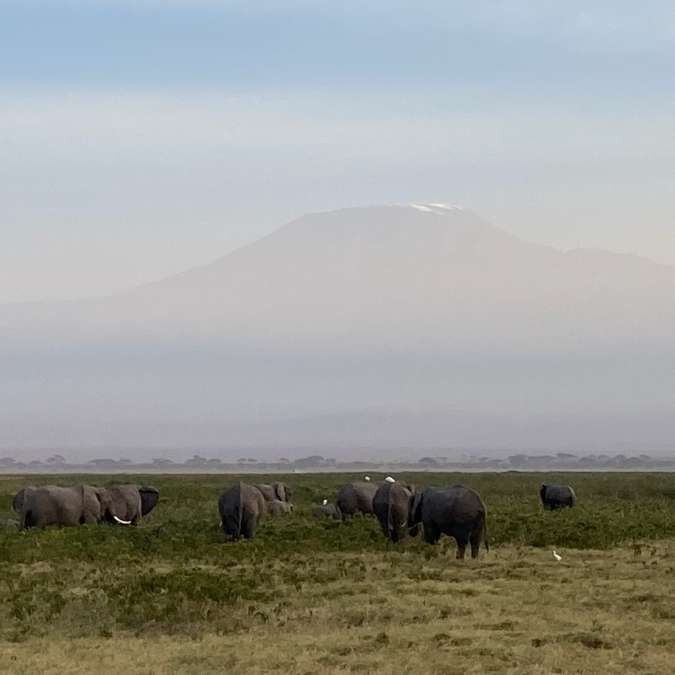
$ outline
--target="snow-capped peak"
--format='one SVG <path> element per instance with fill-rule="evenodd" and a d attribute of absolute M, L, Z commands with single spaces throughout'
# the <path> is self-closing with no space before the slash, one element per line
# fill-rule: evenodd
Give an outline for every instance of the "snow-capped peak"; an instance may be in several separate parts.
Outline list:
<path fill-rule="evenodd" d="M 422 204 L 410 203 L 409 206 L 423 212 L 434 212 L 434 210 L 430 207 Z"/>
<path fill-rule="evenodd" d="M 432 203 L 409 203 L 408 206 L 409 206 L 423 212 L 438 214 L 439 215 L 449 211 L 463 210 L 462 206 L 445 204 L 443 203 L 436 202 Z"/>

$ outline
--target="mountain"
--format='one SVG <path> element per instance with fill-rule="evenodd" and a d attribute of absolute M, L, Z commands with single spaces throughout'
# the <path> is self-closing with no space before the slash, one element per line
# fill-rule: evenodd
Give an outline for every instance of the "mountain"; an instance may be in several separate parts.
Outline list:
<path fill-rule="evenodd" d="M 249 445 L 267 449 L 295 443 L 351 447 L 481 447 L 547 446 L 559 448 L 593 447 L 668 451 L 672 447 L 674 394 L 675 269 L 633 256 L 586 250 L 565 252 L 521 240 L 489 224 L 470 211 L 437 203 L 348 209 L 303 216 L 254 243 L 202 267 L 115 296 L 76 302 L 3 306 L 0 310 L 0 366 L 5 376 L 0 387 L 0 447 L 96 447 L 155 444 L 158 448 L 202 444 L 224 448 Z"/>

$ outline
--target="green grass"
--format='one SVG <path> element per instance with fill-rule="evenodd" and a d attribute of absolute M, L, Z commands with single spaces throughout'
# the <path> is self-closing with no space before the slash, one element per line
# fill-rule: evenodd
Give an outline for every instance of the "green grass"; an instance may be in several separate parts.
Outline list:
<path fill-rule="evenodd" d="M 157 509 L 136 529 L 104 525 L 19 532 L 13 527 L 0 527 L 0 642 L 13 643 L 59 638 L 107 640 L 121 636 L 156 636 L 241 635 L 247 632 L 302 627 L 324 606 L 341 607 L 339 621 L 345 630 L 361 626 L 373 627 L 369 650 L 386 643 L 387 613 L 359 610 L 359 598 L 375 593 L 385 598 L 387 588 L 395 587 L 406 593 L 432 600 L 440 585 L 456 604 L 438 612 L 452 613 L 503 583 L 526 583 L 533 572 L 517 551 L 538 547 L 556 547 L 568 559 L 572 550 L 607 550 L 619 545 L 675 538 L 675 476 L 671 474 L 436 474 L 400 475 L 418 486 L 463 483 L 479 490 L 488 507 L 488 528 L 492 552 L 477 563 L 455 563 L 450 542 L 428 547 L 419 537 L 394 546 L 384 540 L 374 518 L 356 518 L 346 523 L 312 517 L 312 506 L 333 498 L 340 485 L 356 476 L 330 474 L 277 476 L 294 487 L 295 514 L 263 522 L 254 541 L 228 543 L 218 526 L 217 497 L 224 487 L 237 481 L 239 476 L 114 476 L 115 481 L 154 484 L 162 493 Z M 0 477 L 0 520 L 12 518 L 11 497 L 25 484 L 105 483 L 110 477 L 92 476 Z M 538 502 L 538 485 L 543 480 L 574 484 L 579 503 L 575 509 L 545 513 Z M 637 573 L 658 561 L 663 580 L 675 581 L 658 555 L 649 560 L 640 558 Z M 672 619 L 669 608 L 657 598 L 651 605 L 651 620 Z M 316 659 L 325 665 L 344 656 L 326 649 Z M 502 548 L 514 562 L 490 568 Z M 430 615 L 426 600 L 405 619 Z M 270 476 L 241 476 L 247 482 L 270 481 Z M 452 639 L 437 631 L 435 641 L 453 645 Z M 550 564 L 550 551 L 541 551 L 543 570 Z M 506 626 L 504 616 L 496 616 L 494 625 Z M 585 640 L 590 644 L 603 644 L 601 637 Z M 585 631 L 577 642 L 584 648 Z M 554 646 L 557 639 L 544 637 Z"/>

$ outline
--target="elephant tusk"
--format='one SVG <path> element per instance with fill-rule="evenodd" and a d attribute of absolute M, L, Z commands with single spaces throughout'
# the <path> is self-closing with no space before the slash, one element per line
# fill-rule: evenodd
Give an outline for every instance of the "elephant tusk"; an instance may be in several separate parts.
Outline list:
<path fill-rule="evenodd" d="M 115 515 L 113 517 L 116 522 L 123 525 L 129 525 L 133 522 L 131 521 L 126 521 L 119 518 Z"/>

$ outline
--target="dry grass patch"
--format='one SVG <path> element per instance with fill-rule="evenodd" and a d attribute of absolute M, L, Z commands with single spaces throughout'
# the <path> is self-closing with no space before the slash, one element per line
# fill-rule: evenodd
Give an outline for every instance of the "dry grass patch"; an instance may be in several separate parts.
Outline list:
<path fill-rule="evenodd" d="M 675 634 L 668 609 L 675 606 L 672 559 L 675 541 L 656 542 L 645 566 L 628 545 L 611 551 L 565 551 L 562 563 L 556 563 L 547 550 L 502 546 L 479 562 L 463 563 L 441 556 L 420 565 L 409 552 L 335 556 L 330 560 L 315 560 L 316 577 L 303 573 L 301 585 L 283 583 L 273 589 L 275 597 L 258 602 L 239 600 L 227 605 L 203 603 L 203 615 L 168 639 L 161 626 L 148 625 L 135 636 L 128 631 L 111 630 L 105 637 L 67 639 L 57 631 L 46 631 L 41 638 L 27 634 L 18 642 L 4 642 L 0 657 L 0 669 L 18 673 L 88 673 L 102 668 L 142 673 L 217 672 L 265 673 L 282 670 L 293 673 L 344 672 L 487 673 L 526 673 L 671 672 L 675 656 Z M 351 580 L 349 570 L 355 570 L 358 581 Z M 511 574 L 514 568 L 527 574 Z"/>

